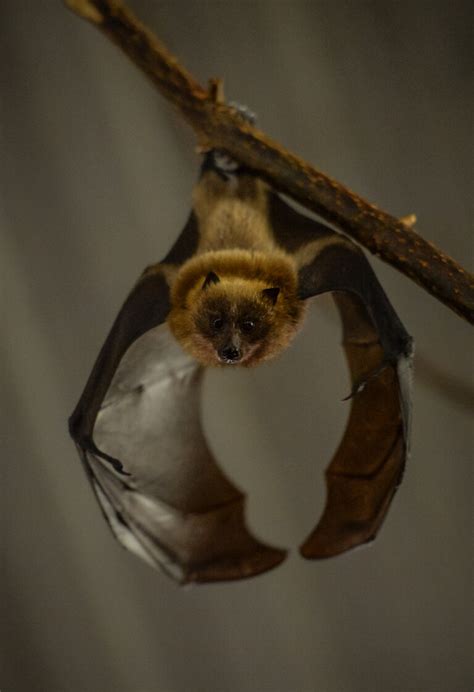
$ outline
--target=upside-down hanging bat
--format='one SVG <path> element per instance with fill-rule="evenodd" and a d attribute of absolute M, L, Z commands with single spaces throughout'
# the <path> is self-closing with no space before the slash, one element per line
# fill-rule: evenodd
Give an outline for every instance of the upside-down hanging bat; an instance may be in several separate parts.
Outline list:
<path fill-rule="evenodd" d="M 193 194 L 193 210 L 199 227 L 199 241 L 195 254 L 179 267 L 171 283 L 171 309 L 168 319 L 170 329 L 183 348 L 205 366 L 237 364 L 253 366 L 276 355 L 287 346 L 301 324 L 305 303 L 298 295 L 298 269 L 297 258 L 278 244 L 273 233 L 268 212 L 268 192 L 265 183 L 254 176 L 238 175 L 229 179 L 213 170 L 214 153 L 210 154 L 209 170 L 203 175 Z"/>
<path fill-rule="evenodd" d="M 288 345 L 301 324 L 308 298 L 332 290 L 343 324 L 343 342 L 352 378 L 353 394 L 349 421 L 342 441 L 326 472 L 327 500 L 322 518 L 300 549 L 305 559 L 330 557 L 374 539 L 402 477 L 408 446 L 410 409 L 410 365 L 413 344 L 361 251 L 349 239 L 297 212 L 251 170 L 240 167 L 215 151 L 206 156 L 193 196 L 193 207 L 185 228 L 163 261 L 146 269 L 125 302 L 98 357 L 81 398 L 70 420 L 70 430 L 105 516 L 118 540 L 153 566 L 161 568 L 182 583 L 235 579 L 259 574 L 281 563 L 286 552 L 260 543 L 246 528 L 244 513 L 245 496 L 224 475 L 211 455 L 201 428 L 199 413 L 203 366 L 253 366 L 277 354 Z"/>

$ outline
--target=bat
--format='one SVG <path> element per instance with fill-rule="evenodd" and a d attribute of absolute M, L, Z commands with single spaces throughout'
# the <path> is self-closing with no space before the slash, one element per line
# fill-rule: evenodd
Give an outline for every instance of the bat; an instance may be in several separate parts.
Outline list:
<path fill-rule="evenodd" d="M 245 496 L 220 469 L 207 444 L 200 422 L 200 388 L 206 367 L 251 367 L 276 356 L 289 345 L 302 326 L 308 300 L 325 292 L 332 292 L 343 326 L 343 343 L 352 382 L 350 415 L 342 440 L 326 471 L 327 499 L 321 519 L 299 549 L 306 559 L 328 558 L 373 540 L 383 522 L 403 474 L 409 444 L 412 341 L 395 312 L 361 250 L 345 236 L 298 212 L 252 170 L 246 169 L 217 151 L 207 153 L 193 195 L 192 211 L 181 234 L 163 260 L 146 268 L 124 303 L 99 354 L 79 402 L 69 420 L 69 428 L 100 506 L 116 538 L 124 547 L 181 583 L 222 581 L 249 577 L 270 570 L 285 559 L 286 551 L 263 543 L 253 536 L 245 522 Z"/>

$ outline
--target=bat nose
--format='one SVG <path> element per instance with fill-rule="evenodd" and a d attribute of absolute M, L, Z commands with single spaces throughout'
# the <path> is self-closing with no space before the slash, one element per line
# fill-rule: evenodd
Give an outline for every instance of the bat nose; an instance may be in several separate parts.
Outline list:
<path fill-rule="evenodd" d="M 236 362 L 240 360 L 241 354 L 240 350 L 236 347 L 231 345 L 224 348 L 219 351 L 219 355 L 220 359 L 226 362 Z"/>

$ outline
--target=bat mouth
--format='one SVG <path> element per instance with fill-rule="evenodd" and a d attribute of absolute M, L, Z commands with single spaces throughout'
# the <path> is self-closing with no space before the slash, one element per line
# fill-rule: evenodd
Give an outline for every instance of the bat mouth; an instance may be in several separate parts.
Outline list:
<path fill-rule="evenodd" d="M 227 357 L 220 351 L 216 351 L 216 355 L 219 365 L 224 366 L 238 366 L 238 365 L 247 367 L 254 364 L 253 360 L 255 355 L 258 351 L 258 345 L 250 347 L 247 347 L 240 351 L 238 357 L 231 358 Z"/>

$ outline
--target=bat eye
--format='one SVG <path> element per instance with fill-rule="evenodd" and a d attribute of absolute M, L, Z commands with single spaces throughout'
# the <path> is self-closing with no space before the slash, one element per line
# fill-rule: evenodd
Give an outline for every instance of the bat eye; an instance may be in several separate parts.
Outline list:
<path fill-rule="evenodd" d="M 224 324 L 224 320 L 221 318 L 214 318 L 216 319 L 212 320 L 212 325 L 215 330 L 221 330 Z"/>
<path fill-rule="evenodd" d="M 248 333 L 252 332 L 255 327 L 255 322 L 252 320 L 245 320 L 242 324 L 241 326 L 243 331 L 247 333 Z"/>

